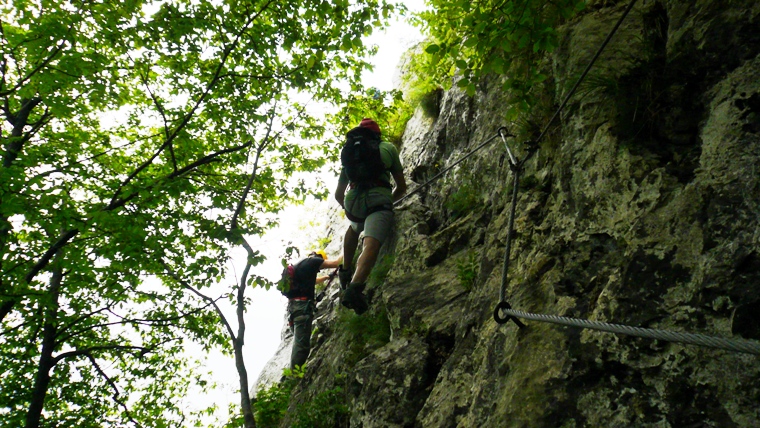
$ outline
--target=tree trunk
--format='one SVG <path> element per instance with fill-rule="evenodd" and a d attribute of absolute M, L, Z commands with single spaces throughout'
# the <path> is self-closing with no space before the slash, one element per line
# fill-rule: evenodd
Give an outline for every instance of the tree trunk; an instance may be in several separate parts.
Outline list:
<path fill-rule="evenodd" d="M 42 348 L 33 390 L 26 418 L 26 428 L 39 428 L 45 400 L 51 378 L 50 373 L 55 363 L 53 352 L 56 344 L 55 339 L 57 332 L 57 318 L 59 307 L 59 293 L 63 275 L 60 267 L 54 267 L 48 294 L 48 300 L 45 304 Z M 60 258 L 59 254 L 56 259 Z"/>
<path fill-rule="evenodd" d="M 6 140 L 2 155 L 4 168 L 9 168 L 15 160 L 23 147 L 24 142 L 23 133 L 25 127 L 28 123 L 28 118 L 32 111 L 42 100 L 38 98 L 22 100 L 22 108 L 15 115 L 6 110 L 6 119 L 13 127 L 9 137 L 2 140 Z M 2 255 L 5 254 L 7 237 L 11 230 L 11 225 L 6 216 L 0 217 L 0 269 L 2 266 Z M 10 312 L 17 302 L 16 298 L 8 298 L 2 302 L 2 306 L 0 306 L 0 321 Z M 0 290 L 8 289 L 0 278 Z"/>
<path fill-rule="evenodd" d="M 7 168 L 11 166 L 22 150 L 24 143 L 28 140 L 29 136 L 24 137 L 23 133 L 25 127 L 28 123 L 29 116 L 34 108 L 43 101 L 40 98 L 22 99 L 22 106 L 16 114 L 12 114 L 6 111 L 6 117 L 13 126 L 11 135 L 4 147 L 3 160 L 3 166 Z"/>
<path fill-rule="evenodd" d="M 235 360 L 240 382 L 241 404 L 244 420 L 244 424 L 245 428 L 255 428 L 256 425 L 250 397 L 247 372 L 243 357 L 243 341 L 239 338 L 234 342 L 235 354 Z"/>

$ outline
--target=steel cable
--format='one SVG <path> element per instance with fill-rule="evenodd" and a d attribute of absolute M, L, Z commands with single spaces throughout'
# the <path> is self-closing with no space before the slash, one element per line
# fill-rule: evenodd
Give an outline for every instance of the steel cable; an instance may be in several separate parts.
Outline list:
<path fill-rule="evenodd" d="M 581 83 L 586 77 L 593 65 L 600 56 L 607 45 L 622 23 L 634 6 L 637 0 L 631 0 L 621 16 L 607 36 L 591 60 L 561 104 L 550 119 L 539 136 L 535 141 L 535 144 L 538 144 L 546 134 L 554 122 L 576 91 Z M 524 164 L 532 155 L 535 152 L 530 152 L 520 165 Z"/>
<path fill-rule="evenodd" d="M 548 122 L 539 136 L 533 143 L 533 150 L 528 152 L 525 158 L 518 162 L 514 158 L 505 142 L 506 149 L 510 157 L 510 165 L 514 175 L 513 189 L 500 292 L 500 300 L 494 311 L 494 319 L 499 323 L 505 323 L 512 319 L 521 328 L 525 326 L 516 318 L 521 318 L 601 331 L 630 335 L 634 336 L 702 346 L 746 353 L 760 354 L 760 343 L 741 339 L 730 339 L 698 334 L 684 333 L 636 327 L 579 319 L 539 314 L 534 314 L 512 309 L 506 301 L 507 274 L 509 265 L 512 233 L 517 197 L 517 189 L 519 182 L 519 175 L 525 162 L 535 153 L 535 148 L 547 133 L 553 123 L 567 104 L 575 92 L 635 4 L 637 0 L 632 0 L 609 33 L 581 75 Z"/>
<path fill-rule="evenodd" d="M 738 352 L 760 355 L 760 342 L 743 339 L 732 339 L 698 334 L 677 332 L 665 330 L 635 327 L 617 324 L 558 316 L 530 313 L 512 309 L 496 308 L 508 316 L 568 326 L 622 334 L 639 337 L 700 346 L 721 349 Z"/>
<path fill-rule="evenodd" d="M 592 67 L 635 4 L 637 0 L 631 0 L 623 13 L 609 33 L 585 69 L 563 101 L 548 122 L 539 136 L 531 145 L 532 150 L 529 150 L 525 158 L 519 161 L 515 159 L 505 141 L 504 141 L 507 152 L 509 156 L 511 169 L 514 175 L 514 182 L 505 252 L 500 291 L 500 303 L 505 302 L 508 279 L 508 269 L 510 257 L 512 231 L 515 212 L 517 196 L 517 190 L 519 179 L 519 175 L 525 162 L 532 157 L 536 150 L 537 146 L 546 134 L 557 117 L 567 104 Z"/>
<path fill-rule="evenodd" d="M 396 206 L 402 202 L 402 201 L 416 193 L 423 188 L 427 186 L 460 163 L 484 147 L 499 136 L 503 137 L 502 132 L 509 136 L 506 132 L 506 128 L 502 127 L 497 132 L 497 134 L 482 143 L 459 159 L 451 165 L 438 173 L 427 181 L 414 189 L 396 201 L 393 205 Z"/>

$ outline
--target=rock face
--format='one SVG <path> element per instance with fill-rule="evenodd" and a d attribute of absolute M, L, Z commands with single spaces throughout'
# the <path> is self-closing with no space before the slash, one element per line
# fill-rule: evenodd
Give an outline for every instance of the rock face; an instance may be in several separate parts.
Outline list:
<path fill-rule="evenodd" d="M 754 0 L 641 1 L 637 4 L 537 152 L 525 166 L 518 192 L 506 296 L 511 306 L 522 311 L 732 338 L 760 340 L 760 3 Z M 291 399 L 292 412 L 326 390 L 340 386 L 350 413 L 348 424 L 353 427 L 760 427 L 760 356 L 526 321 L 527 328 L 497 324 L 491 315 L 499 298 L 512 192 L 512 177 L 501 138 L 492 143 L 398 206 L 395 238 L 384 246 L 384 262 L 392 265 L 386 276 L 370 283 L 371 311 L 361 317 L 368 323 L 387 318 L 391 330 L 387 343 L 363 343 L 344 329 L 347 317 L 333 296 L 322 301 L 315 346 L 306 373 Z M 506 127 L 512 131 L 517 125 L 502 123 L 507 97 L 495 79 L 483 82 L 474 98 L 453 90 L 443 94 L 438 118 L 428 118 L 419 110 L 407 127 L 400 153 L 412 189 Z M 551 58 L 552 81 L 547 87 L 548 110 L 539 117 L 543 127 L 621 14 L 625 3 L 599 0 L 560 30 L 561 45 Z M 508 144 L 519 158 L 526 156 L 524 141 L 509 139 Z"/>

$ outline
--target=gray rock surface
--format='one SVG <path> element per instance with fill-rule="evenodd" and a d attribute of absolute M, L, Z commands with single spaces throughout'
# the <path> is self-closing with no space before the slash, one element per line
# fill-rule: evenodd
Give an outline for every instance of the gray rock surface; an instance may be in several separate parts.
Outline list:
<path fill-rule="evenodd" d="M 760 55 L 760 3 L 753 1 L 639 1 L 580 91 L 522 173 L 506 293 L 513 308 L 526 311 L 692 333 L 760 340 Z M 291 400 L 292 411 L 337 384 L 343 387 L 352 427 L 760 427 L 760 356 L 532 322 L 524 329 L 495 323 L 491 315 L 499 297 L 512 185 L 502 143 L 498 140 L 398 207 L 396 236 L 382 250 L 394 260 L 387 277 L 370 285 L 371 311 L 363 317 L 387 316 L 390 327 L 388 344 L 371 346 L 358 353 L 346 352 L 356 341 L 342 329 L 340 310 L 333 300 L 321 303 L 318 346 L 311 355 L 307 373 Z M 400 152 L 412 189 L 496 133 L 502 123 L 508 97 L 495 79 L 484 81 L 473 99 L 453 89 L 442 96 L 440 115 L 432 120 L 418 111 L 408 125 Z M 547 64 L 554 74 L 545 94 L 556 107 L 622 11 L 623 2 L 591 1 L 587 12 L 560 28 L 561 45 Z M 471 290 L 461 284 L 460 275 L 476 259 L 477 280 Z M 467 209 L 452 210 L 450 200 L 465 188 L 471 195 Z M 520 141 L 508 141 L 520 157 L 526 155 Z"/>

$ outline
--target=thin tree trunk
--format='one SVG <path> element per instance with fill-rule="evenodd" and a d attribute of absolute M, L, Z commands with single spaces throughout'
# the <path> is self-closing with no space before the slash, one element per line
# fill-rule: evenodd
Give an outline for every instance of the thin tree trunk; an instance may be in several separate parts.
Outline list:
<path fill-rule="evenodd" d="M 241 399 L 241 405 L 244 418 L 244 424 L 245 428 L 255 428 L 256 425 L 249 392 L 248 377 L 243 357 L 243 343 L 242 336 L 241 336 L 234 342 L 236 366 L 239 375 Z"/>
<path fill-rule="evenodd" d="M 239 376 L 241 391 L 241 404 L 244 418 L 245 428 L 254 428 L 256 427 L 248 385 L 248 377 L 243 356 L 243 349 L 246 325 L 244 317 L 245 311 L 245 291 L 247 283 L 247 279 L 252 266 L 250 259 L 254 256 L 253 251 L 245 237 L 241 236 L 242 240 L 242 244 L 248 255 L 248 260 L 240 279 L 240 283 L 238 288 L 237 305 L 237 312 L 238 328 L 237 339 L 233 342 L 235 350 L 236 364 Z"/>
<path fill-rule="evenodd" d="M 2 155 L 4 168 L 10 168 L 22 149 L 25 142 L 28 138 L 23 137 L 24 129 L 28 123 L 28 118 L 32 111 L 42 100 L 38 98 L 26 99 L 22 100 L 22 105 L 19 111 L 14 114 L 10 112 L 8 106 L 6 97 L 6 107 L 4 110 L 6 121 L 13 126 L 10 136 L 2 139 L 4 142 Z M 0 218 L 0 272 L 2 269 L 2 257 L 5 253 L 6 249 L 7 238 L 12 228 L 7 216 L 0 217 Z M 0 307 L 0 322 L 11 311 L 17 302 L 17 298 L 9 298 L 4 301 Z M 9 291 L 3 282 L 0 278 L 0 290 Z"/>
<path fill-rule="evenodd" d="M 55 339 L 57 332 L 57 318 L 59 307 L 59 299 L 60 287 L 63 275 L 60 267 L 55 263 L 49 289 L 47 296 L 49 300 L 43 304 L 45 304 L 42 346 L 36 377 L 26 418 L 26 428 L 38 428 L 40 424 L 46 396 L 49 386 L 51 377 L 50 373 L 55 363 L 53 355 L 54 349 L 56 344 Z M 55 258 L 59 259 L 60 253 Z"/>

